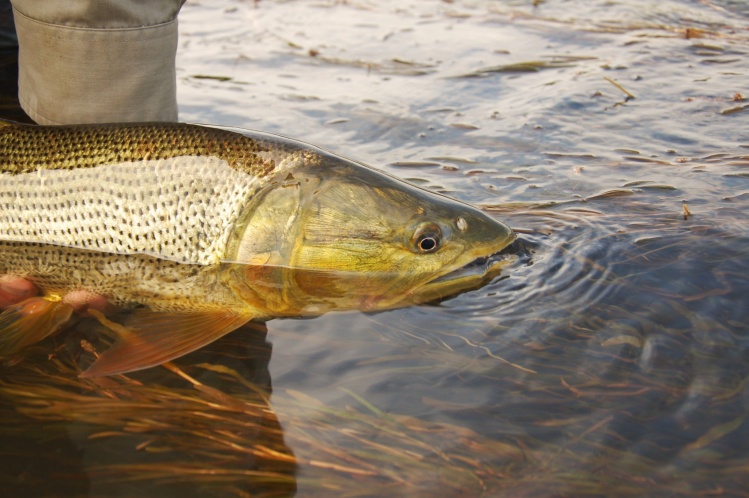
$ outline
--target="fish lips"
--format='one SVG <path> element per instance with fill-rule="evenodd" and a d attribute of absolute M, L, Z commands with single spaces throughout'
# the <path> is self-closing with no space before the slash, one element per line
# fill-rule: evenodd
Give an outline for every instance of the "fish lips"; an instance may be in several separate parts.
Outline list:
<path fill-rule="evenodd" d="M 499 246 L 496 251 L 487 256 L 480 256 L 467 264 L 427 282 L 414 291 L 414 303 L 421 303 L 436 302 L 461 293 L 479 288 L 500 275 L 501 270 L 516 259 L 513 248 L 514 234 L 513 234 Z"/>

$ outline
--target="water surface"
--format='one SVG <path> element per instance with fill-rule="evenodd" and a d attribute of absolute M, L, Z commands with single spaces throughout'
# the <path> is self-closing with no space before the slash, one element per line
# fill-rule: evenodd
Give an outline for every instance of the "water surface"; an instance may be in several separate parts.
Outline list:
<path fill-rule="evenodd" d="M 745 496 L 749 463 L 749 282 L 749 99 L 749 9 L 740 1 L 483 1 L 227 1 L 186 4 L 181 14 L 178 74 L 181 120 L 260 129 L 295 137 L 379 167 L 416 184 L 478 205 L 519 230 L 515 261 L 489 285 L 438 304 L 375 314 L 340 313 L 307 320 L 272 320 L 265 330 L 246 328 L 177 363 L 208 388 L 200 388 L 162 368 L 89 385 L 73 379 L 83 325 L 64 339 L 35 348 L 26 362 L 2 370 L 3 416 L 13 427 L 5 430 L 0 482 L 21 494 L 84 496 L 288 496 L 677 496 L 710 495 Z"/>

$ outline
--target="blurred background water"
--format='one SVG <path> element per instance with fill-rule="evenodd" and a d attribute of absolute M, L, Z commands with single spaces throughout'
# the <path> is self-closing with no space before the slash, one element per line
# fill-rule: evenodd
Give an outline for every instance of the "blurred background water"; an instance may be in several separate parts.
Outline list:
<path fill-rule="evenodd" d="M 370 164 L 416 184 L 478 205 L 518 229 L 517 257 L 498 279 L 481 289 L 432 305 L 375 314 L 338 313 L 307 320 L 268 321 L 266 341 L 258 330 L 245 330 L 178 363 L 190 373 L 221 391 L 239 393 L 240 380 L 214 365 L 226 365 L 265 390 L 259 402 L 271 419 L 250 430 L 241 415 L 197 430 L 189 413 L 213 416 L 192 405 L 189 385 L 166 370 L 133 375 L 144 387 L 126 383 L 139 396 L 108 396 L 76 386 L 70 412 L 95 413 L 88 400 L 141 399 L 142 406 L 123 406 L 107 434 L 104 421 L 57 413 L 35 395 L 34 375 L 65 377 L 49 370 L 47 356 L 24 363 L 25 373 L 2 372 L 3 418 L 16 424 L 3 445 L 4 486 L 41 496 L 299 495 L 304 496 L 747 496 L 749 460 L 749 282 L 749 117 L 749 7 L 739 0 L 593 1 L 568 0 L 260 1 L 219 0 L 211 2 L 188 1 L 180 14 L 179 83 L 180 120 L 259 129 L 294 137 Z M 231 434 L 226 455 L 244 447 L 253 458 L 225 460 L 189 439 L 214 442 Z M 150 382 L 176 389 L 159 409 L 147 390 Z M 164 423 L 160 430 L 126 431 L 137 420 Z"/>

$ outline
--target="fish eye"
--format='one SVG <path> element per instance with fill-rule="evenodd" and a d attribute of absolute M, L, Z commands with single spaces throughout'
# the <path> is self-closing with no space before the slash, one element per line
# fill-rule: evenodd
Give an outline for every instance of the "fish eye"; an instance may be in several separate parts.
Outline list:
<path fill-rule="evenodd" d="M 440 248 L 442 239 L 442 232 L 439 226 L 434 223 L 427 222 L 419 225 L 414 232 L 411 240 L 412 244 L 412 251 L 420 253 L 431 253 L 436 251 Z"/>

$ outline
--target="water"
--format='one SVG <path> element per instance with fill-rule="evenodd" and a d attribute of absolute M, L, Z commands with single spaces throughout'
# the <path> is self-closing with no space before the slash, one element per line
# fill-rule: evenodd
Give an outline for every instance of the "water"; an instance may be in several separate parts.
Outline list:
<path fill-rule="evenodd" d="M 235 495 L 302 496 L 629 496 L 746 495 L 749 454 L 749 362 L 748 299 L 749 107 L 749 10 L 740 1 L 511 1 L 327 2 L 229 0 L 207 3 L 188 2 L 181 15 L 178 73 L 181 120 L 254 128 L 288 135 L 376 165 L 399 177 L 483 207 L 520 231 L 516 259 L 500 277 L 482 289 L 433 305 L 375 314 L 341 313 L 308 320 L 272 320 L 266 331 L 243 330 L 177 363 L 209 388 L 198 389 L 164 368 L 104 381 L 96 388 L 72 379 L 85 323 L 64 339 L 33 349 L 28 360 L 2 372 L 4 436 L 0 482 L 20 495 L 117 496 Z"/>

